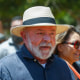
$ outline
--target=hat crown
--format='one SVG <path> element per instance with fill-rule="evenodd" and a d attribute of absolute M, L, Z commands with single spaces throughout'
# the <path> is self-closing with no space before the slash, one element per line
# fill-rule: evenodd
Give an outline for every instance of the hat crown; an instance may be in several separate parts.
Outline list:
<path fill-rule="evenodd" d="M 23 18 L 23 22 L 27 20 L 41 17 L 47 17 L 54 18 L 54 17 L 49 7 L 39 6 L 35 6 L 37 7 L 32 7 L 28 9 L 24 12 Z"/>

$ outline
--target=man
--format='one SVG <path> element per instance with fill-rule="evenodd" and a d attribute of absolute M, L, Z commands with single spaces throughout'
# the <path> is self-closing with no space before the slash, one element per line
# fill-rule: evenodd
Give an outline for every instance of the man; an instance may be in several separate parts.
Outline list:
<path fill-rule="evenodd" d="M 1 80 L 33 80 L 75 80 L 72 72 L 67 65 L 63 60 L 53 55 L 53 53 L 55 46 L 55 38 L 56 34 L 66 31 L 69 27 L 69 25 L 56 25 L 55 22 L 54 16 L 53 16 L 51 11 L 49 7 L 40 6 L 37 6 L 30 8 L 25 11 L 23 17 L 23 24 L 24 25 L 18 26 L 11 28 L 11 33 L 15 34 L 13 35 L 21 36 L 23 38 L 24 44 L 20 50 L 17 53 L 6 57 L 0 61 L 0 76 Z"/>
<path fill-rule="evenodd" d="M 18 49 L 19 51 L 19 49 L 21 46 L 23 42 L 22 38 L 14 35 L 12 34 L 11 33 L 11 37 L 7 40 L 4 42 L 0 44 L 0 59 L 3 58 L 3 57 L 16 52 Z M 13 16 L 11 23 L 11 27 L 19 25 L 22 25 L 22 17 L 20 16 L 15 16 L 14 18 Z"/>

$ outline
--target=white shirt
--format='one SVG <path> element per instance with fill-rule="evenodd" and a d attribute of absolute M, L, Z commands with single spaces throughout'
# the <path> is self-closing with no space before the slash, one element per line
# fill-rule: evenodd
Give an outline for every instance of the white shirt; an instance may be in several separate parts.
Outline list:
<path fill-rule="evenodd" d="M 16 48 L 12 45 L 9 44 L 12 43 L 13 43 L 12 38 L 9 38 L 9 39 L 0 44 L 0 59 L 5 56 L 9 54 L 12 54 L 16 52 Z"/>

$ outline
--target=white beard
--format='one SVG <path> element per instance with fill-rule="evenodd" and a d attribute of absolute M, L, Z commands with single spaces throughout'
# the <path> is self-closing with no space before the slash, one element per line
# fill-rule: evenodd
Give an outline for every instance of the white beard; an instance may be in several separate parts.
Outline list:
<path fill-rule="evenodd" d="M 51 43 L 50 43 L 47 45 L 45 44 L 47 43 L 43 43 L 37 46 L 33 45 L 32 44 L 30 39 L 28 35 L 28 39 L 27 37 L 28 41 L 28 47 L 31 52 L 32 52 L 33 56 L 35 56 L 41 59 L 47 59 L 52 55 L 55 48 L 56 47 L 51 46 Z M 50 46 L 52 48 L 50 50 L 46 50 L 45 52 L 45 50 L 42 52 L 46 54 L 47 53 L 49 54 L 47 56 L 42 54 L 39 48 L 40 46 Z M 54 44 L 54 46 L 55 46 L 55 45 Z"/>

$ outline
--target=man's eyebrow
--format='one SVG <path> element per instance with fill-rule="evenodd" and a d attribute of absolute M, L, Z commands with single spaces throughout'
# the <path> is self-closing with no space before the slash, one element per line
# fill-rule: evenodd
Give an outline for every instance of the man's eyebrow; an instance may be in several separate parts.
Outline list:
<path fill-rule="evenodd" d="M 38 29 L 36 30 L 43 31 L 42 29 Z"/>
<path fill-rule="evenodd" d="M 40 31 L 44 31 L 45 30 L 39 29 L 36 30 Z M 54 30 L 49 30 L 52 31 L 54 32 L 56 30 L 52 29 Z"/>

